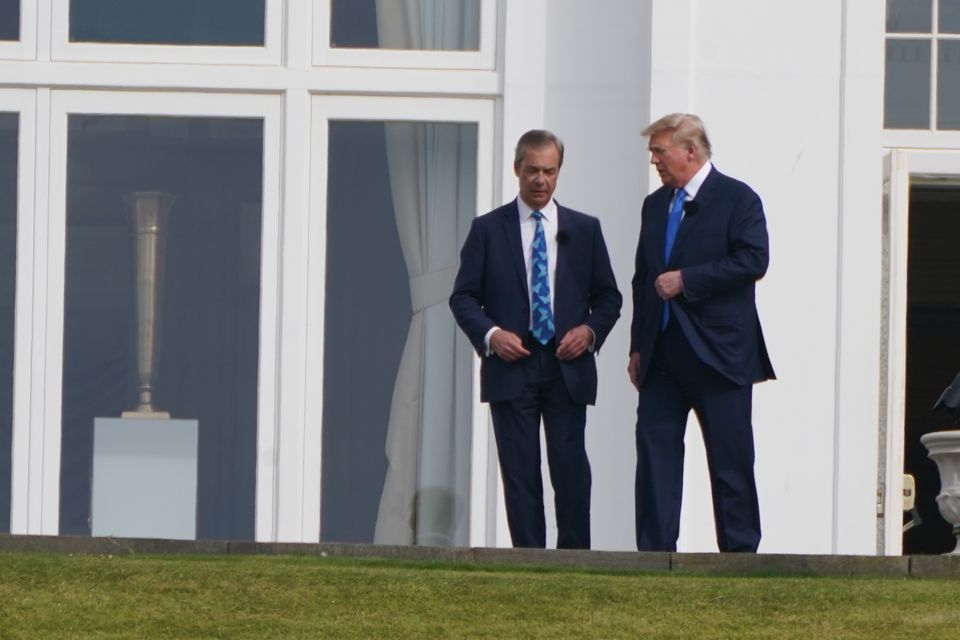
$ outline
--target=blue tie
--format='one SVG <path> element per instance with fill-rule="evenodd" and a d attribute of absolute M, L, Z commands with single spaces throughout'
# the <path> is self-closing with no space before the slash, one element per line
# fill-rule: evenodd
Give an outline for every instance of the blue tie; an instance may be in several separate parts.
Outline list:
<path fill-rule="evenodd" d="M 531 214 L 537 221 L 535 234 L 531 249 L 531 265 L 532 269 L 531 284 L 531 297 L 533 320 L 532 332 L 534 336 L 542 345 L 546 345 L 554 335 L 555 330 L 550 300 L 550 288 L 546 240 L 540 211 L 536 211 Z"/>
<path fill-rule="evenodd" d="M 685 190 L 681 188 L 676 191 L 675 199 L 671 207 L 667 221 L 665 243 L 664 260 L 665 264 L 669 264 L 670 255 L 675 241 L 682 217 L 686 194 Z M 668 323 L 670 314 L 669 309 L 669 301 L 665 301 L 661 321 L 661 329 L 665 329 Z"/>

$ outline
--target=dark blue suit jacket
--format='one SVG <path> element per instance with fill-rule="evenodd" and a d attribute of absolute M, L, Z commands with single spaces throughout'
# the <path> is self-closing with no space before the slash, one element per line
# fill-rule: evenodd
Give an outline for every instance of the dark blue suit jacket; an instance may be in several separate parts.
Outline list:
<path fill-rule="evenodd" d="M 494 325 L 523 337 L 529 333 L 530 300 L 521 240 L 518 206 L 515 200 L 474 219 L 461 253 L 460 266 L 450 300 L 450 307 L 458 323 L 481 357 L 481 400 L 487 402 L 507 401 L 519 397 L 524 383 L 522 361 L 507 363 L 495 355 L 485 356 L 484 336 Z M 558 243 L 554 298 L 554 318 L 557 342 L 569 330 L 582 324 L 589 326 L 595 334 L 594 352 L 598 351 L 618 318 L 622 297 L 617 287 L 599 222 L 596 218 L 558 205 L 557 236 Z M 587 352 L 575 360 L 560 362 L 563 379 L 572 398 L 580 404 L 594 404 L 597 391 L 597 378 L 594 354 Z"/>
<path fill-rule="evenodd" d="M 636 269 L 632 283 L 634 306 L 631 330 L 631 353 L 641 353 L 639 380 L 643 384 L 660 328 L 663 303 L 654 289 L 654 281 L 663 272 L 678 269 L 682 272 L 684 292 L 669 301 L 671 313 L 699 358 L 736 384 L 745 385 L 775 377 L 767 352 L 755 304 L 755 282 L 765 274 L 769 260 L 766 223 L 760 199 L 749 186 L 712 168 L 693 201 L 688 203 L 667 265 L 664 261 L 666 222 L 674 189 L 662 187 L 647 197 L 643 203 L 641 232 L 636 257 Z"/>

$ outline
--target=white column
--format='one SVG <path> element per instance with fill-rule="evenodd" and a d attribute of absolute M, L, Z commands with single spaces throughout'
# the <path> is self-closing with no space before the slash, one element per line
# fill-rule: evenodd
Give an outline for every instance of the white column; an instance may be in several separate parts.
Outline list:
<path fill-rule="evenodd" d="M 311 282 L 308 267 L 310 260 L 310 185 L 311 95 L 306 89 L 291 88 L 284 92 L 281 129 L 283 178 L 279 217 L 280 250 L 279 277 L 271 286 L 278 289 L 278 356 L 276 384 L 275 431 L 270 434 L 261 432 L 258 443 L 256 537 L 257 541 L 317 542 L 320 534 L 321 397 L 322 393 L 322 356 L 304 347 L 322 341 L 322 332 L 309 333 L 308 301 L 312 295 L 323 295 L 323 283 Z M 312 3 L 287 3 L 285 65 L 292 70 L 306 72 L 311 66 L 311 47 Z M 323 255 L 314 248 L 314 260 Z"/>
<path fill-rule="evenodd" d="M 854 2 L 844 0 L 843 68 L 842 91 L 839 224 L 840 246 L 837 287 L 838 316 L 836 413 L 835 418 L 834 502 L 832 552 L 840 554 L 872 554 L 876 552 L 876 503 L 878 448 L 880 353 L 881 260 L 882 228 L 880 133 L 882 129 L 884 43 L 880 35 L 884 31 L 882 1 Z M 888 526 L 894 527 L 902 540 L 902 512 L 887 513 Z"/>

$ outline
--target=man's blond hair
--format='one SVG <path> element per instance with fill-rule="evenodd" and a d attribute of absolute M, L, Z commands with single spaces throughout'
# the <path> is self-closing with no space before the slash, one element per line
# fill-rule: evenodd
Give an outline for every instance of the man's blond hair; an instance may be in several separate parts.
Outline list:
<path fill-rule="evenodd" d="M 698 116 L 691 114 L 674 113 L 665 116 L 647 126 L 642 132 L 643 136 L 650 137 L 662 131 L 672 131 L 671 139 L 674 144 L 694 147 L 700 160 L 708 160 L 712 154 L 711 145 L 702 120 Z"/>

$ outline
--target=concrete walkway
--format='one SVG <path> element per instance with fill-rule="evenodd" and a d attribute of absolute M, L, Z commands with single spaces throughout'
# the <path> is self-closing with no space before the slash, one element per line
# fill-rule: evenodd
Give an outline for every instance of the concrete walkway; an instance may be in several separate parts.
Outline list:
<path fill-rule="evenodd" d="M 939 578 L 960 578 L 960 556 L 896 556 L 892 557 L 823 555 L 629 552 L 483 548 L 461 548 L 323 543 L 267 543 L 224 541 L 189 541 L 59 536 L 0 535 L 0 553 L 45 553 L 111 555 L 161 555 L 166 554 L 201 555 L 309 555 L 323 557 L 381 559 L 421 562 L 431 561 L 472 565 L 499 565 L 686 574 L 856 576 Z"/>

